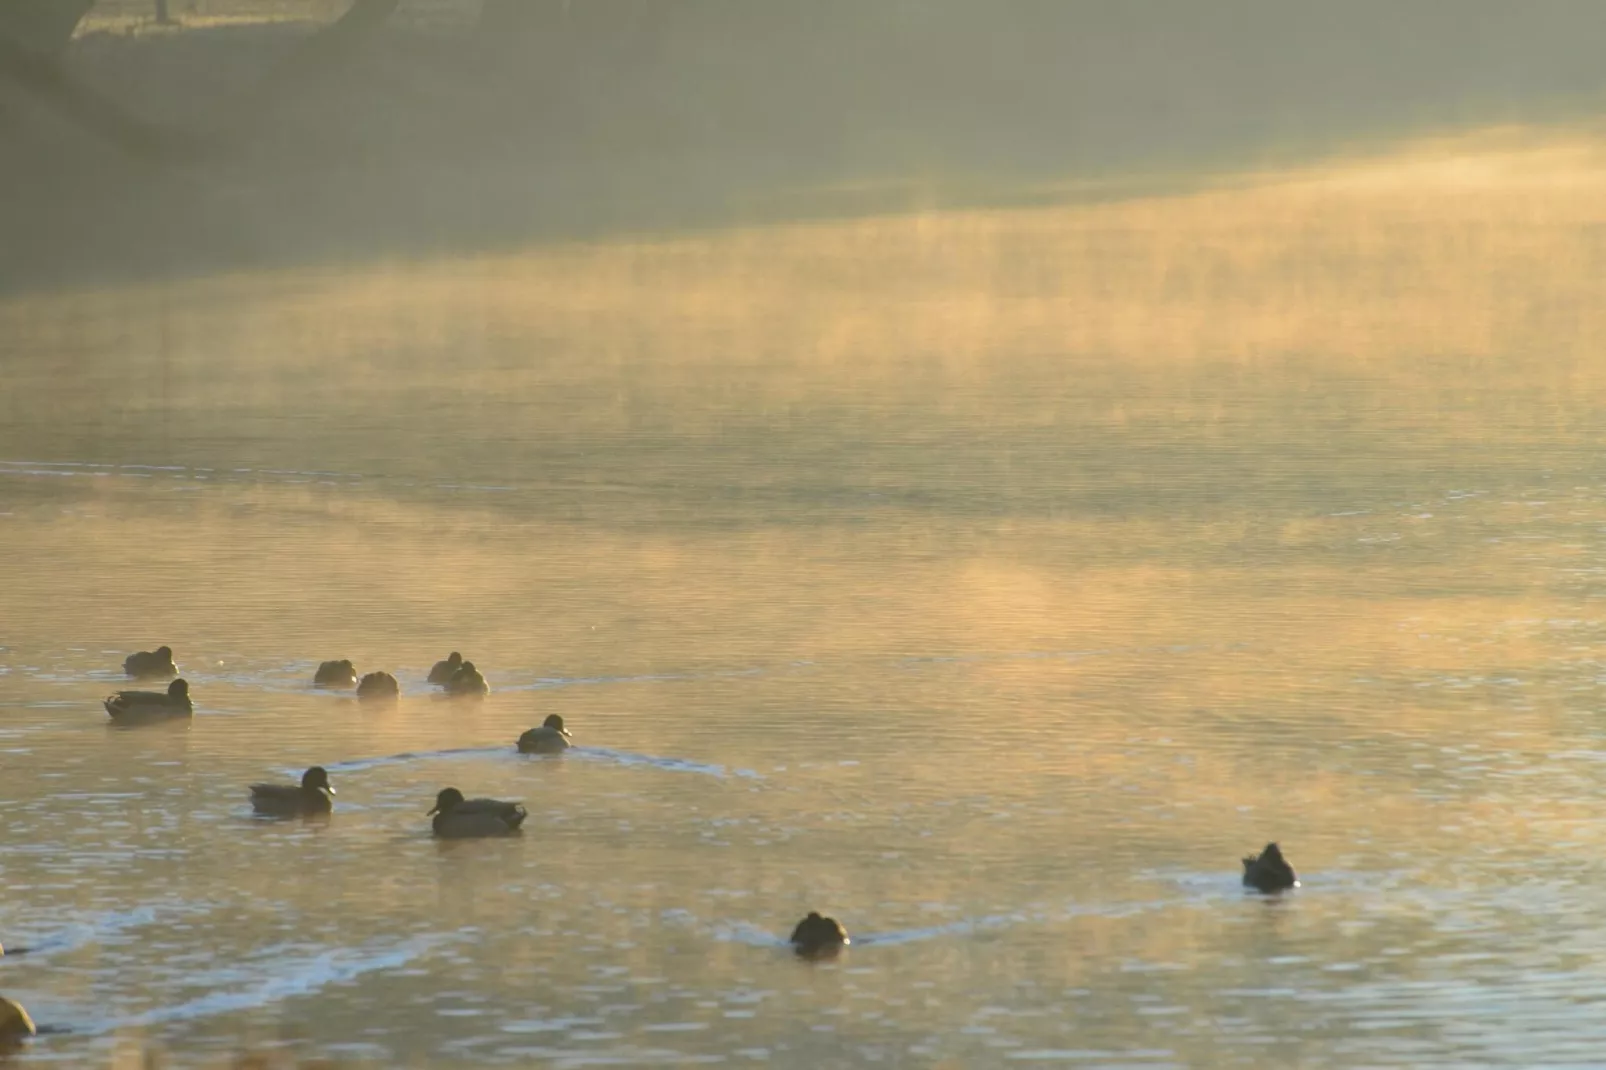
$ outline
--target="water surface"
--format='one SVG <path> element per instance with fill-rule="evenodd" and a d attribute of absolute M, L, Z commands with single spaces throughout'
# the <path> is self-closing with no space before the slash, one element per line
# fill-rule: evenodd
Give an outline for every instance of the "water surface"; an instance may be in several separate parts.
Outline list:
<path fill-rule="evenodd" d="M 1581 1065 L 1602 1045 L 1602 723 L 1606 492 L 1598 455 L 1606 399 L 1595 187 L 1552 182 L 1558 159 L 1542 154 L 1488 170 L 1388 169 L 1124 205 L 870 220 L 9 299 L 0 309 L 6 389 L 0 393 L 0 876 L 0 940 L 36 950 L 0 961 L 0 989 L 66 1032 L 36 1042 L 29 1063 L 113 1067 L 146 1052 L 174 1067 L 224 1066 L 239 1053 L 344 1066 L 454 1067 L 547 1064 L 1251 1066 Z M 126 652 L 171 643 L 199 702 L 193 723 L 120 731 L 99 710 Z M 530 827 L 519 840 L 437 844 L 423 813 L 445 785 L 526 801 Z M 243 786 L 325 763 L 340 794 L 327 822 L 254 821 Z M 307 686 L 320 659 L 397 673 L 404 699 L 376 709 Z M 1242 894 L 1236 857 L 1274 838 L 1284 843 L 1306 886 L 1279 901 Z M 836 964 L 800 964 L 779 940 L 812 907 L 843 918 L 856 943 Z M 444 702 L 423 684 L 430 663 L 456 648 L 477 661 L 495 689 L 482 703 Z M 518 757 L 513 739 L 557 711 L 583 745 L 562 760 Z"/>

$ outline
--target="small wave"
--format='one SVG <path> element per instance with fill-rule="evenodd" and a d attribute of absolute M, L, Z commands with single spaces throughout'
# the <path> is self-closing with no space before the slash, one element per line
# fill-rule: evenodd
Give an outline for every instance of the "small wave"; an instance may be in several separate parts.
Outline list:
<path fill-rule="evenodd" d="M 190 1021 L 226 1013 L 259 1008 L 292 998 L 314 994 L 329 986 L 346 983 L 366 974 L 401 967 L 461 937 L 437 934 L 420 936 L 389 947 L 365 947 L 325 950 L 309 956 L 253 964 L 266 977 L 262 981 L 239 989 L 214 991 L 187 1001 L 109 1020 L 80 1031 L 97 1036 L 132 1027 L 136 1028 L 178 1021 Z M 237 971 L 228 971 L 218 980 L 226 984 Z M 206 973 L 192 975 L 189 979 L 204 984 Z"/>
<path fill-rule="evenodd" d="M 495 690 L 499 692 L 537 691 L 576 686 L 599 686 L 728 679 L 761 676 L 771 671 L 760 666 L 736 669 L 719 669 L 701 672 L 660 673 L 610 676 L 570 677 L 542 677 L 526 683 L 499 683 Z"/>
<path fill-rule="evenodd" d="M 625 767 L 647 767 L 673 772 L 691 773 L 723 779 L 731 777 L 762 780 L 762 775 L 752 770 L 728 768 L 720 765 L 679 758 L 655 756 L 598 747 L 575 747 L 564 753 L 565 760 L 593 761 Z M 403 764 L 470 757 L 517 757 L 518 753 L 514 745 L 510 743 L 505 745 L 404 752 L 399 754 L 355 759 L 325 764 L 329 772 L 355 772 Z M 301 769 L 286 769 L 282 771 L 289 776 L 299 775 Z"/>
<path fill-rule="evenodd" d="M 1007 930 L 1026 925 L 1048 924 L 1081 917 L 1125 918 L 1177 907 L 1176 900 L 1159 900 L 1150 902 L 1096 905 L 1068 904 L 962 918 L 930 925 L 883 931 L 863 932 L 849 927 L 852 948 L 906 945 L 948 937 Z M 662 920 L 706 932 L 715 941 L 764 948 L 786 948 L 791 945 L 785 937 L 747 922 L 702 923 L 688 911 L 677 909 L 663 912 Z"/>
<path fill-rule="evenodd" d="M 750 947 L 782 949 L 791 947 L 789 941 L 783 936 L 769 932 L 747 923 L 734 923 L 727 925 L 716 925 L 711 928 L 711 936 L 718 942 L 743 944 Z"/>
<path fill-rule="evenodd" d="M 516 753 L 515 748 L 511 744 L 493 747 L 450 748 L 428 751 L 404 752 L 400 754 L 350 760 L 341 762 L 327 763 L 325 767 L 329 772 L 352 772 L 417 762 L 464 757 L 484 757 L 498 755 L 511 755 Z M 286 769 L 286 775 L 300 775 L 301 769 Z"/>
<path fill-rule="evenodd" d="M 852 933 L 852 947 L 897 946 L 948 937 L 1002 931 L 1026 925 L 1045 924 L 1083 916 L 1119 917 L 1133 915 L 1168 904 L 1147 904 L 1125 907 L 1079 908 L 1070 906 L 1058 908 L 1016 911 L 998 914 L 961 918 L 948 922 L 880 932 Z"/>
<path fill-rule="evenodd" d="M 281 483 L 295 485 L 316 484 L 338 488 L 387 483 L 409 487 L 424 487 L 438 490 L 480 493 L 508 493 L 525 489 L 517 485 L 511 485 L 424 481 L 356 472 L 241 467 L 219 468 L 203 466 L 12 460 L 0 459 L 0 476 L 59 477 L 82 477 L 144 479 L 163 477 L 235 484 Z"/>
<path fill-rule="evenodd" d="M 78 949 L 94 943 L 104 942 L 127 931 L 160 923 L 170 924 L 174 919 L 208 913 L 212 907 L 203 903 L 138 907 L 123 911 L 111 911 L 70 923 L 62 928 L 33 936 L 25 931 L 17 942 L 20 947 L 7 954 L 21 954 L 24 946 L 31 958 L 41 958 Z"/>
<path fill-rule="evenodd" d="M 1206 644 L 1173 644 L 1153 646 L 1097 648 L 1069 650 L 994 651 L 952 655 L 908 655 L 895 660 L 894 664 L 902 666 L 989 664 L 1020 661 L 1077 661 L 1091 658 L 1150 654 L 1157 655 L 1184 655 L 1200 653 L 1221 653 L 1238 652 L 1250 649 L 1248 644 L 1235 642 Z"/>
<path fill-rule="evenodd" d="M 590 760 L 606 762 L 628 767 L 649 767 L 674 772 L 693 773 L 723 779 L 734 776 L 745 779 L 763 780 L 763 776 L 755 771 L 747 769 L 731 769 L 725 766 L 686 759 L 645 755 L 605 748 L 587 747 L 575 747 L 564 753 L 567 760 Z"/>

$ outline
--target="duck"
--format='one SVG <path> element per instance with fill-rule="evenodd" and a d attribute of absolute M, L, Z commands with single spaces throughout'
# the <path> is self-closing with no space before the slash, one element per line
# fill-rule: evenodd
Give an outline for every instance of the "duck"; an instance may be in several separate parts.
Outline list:
<path fill-rule="evenodd" d="M 181 678 L 172 681 L 166 692 L 136 691 L 120 691 L 106 698 L 103 703 L 108 714 L 115 720 L 129 720 L 165 717 L 190 716 L 193 712 L 193 704 L 190 697 L 188 682 Z"/>
<path fill-rule="evenodd" d="M 8 998 L 0 997 L 0 1055 L 14 1051 L 21 1047 L 23 1042 L 37 1034 L 37 1029 L 31 1017 L 22 1005 Z"/>
<path fill-rule="evenodd" d="M 458 789 L 449 786 L 438 793 L 435 806 L 425 816 L 433 816 L 432 828 L 435 836 L 442 838 L 467 838 L 501 836 L 517 833 L 527 814 L 525 808 L 519 803 L 486 798 L 466 799 Z"/>
<path fill-rule="evenodd" d="M 520 753 L 543 754 L 560 754 L 572 745 L 572 737 L 565 727 L 561 715 L 553 714 L 546 718 L 541 726 L 532 728 L 522 733 L 517 742 L 517 748 Z"/>
<path fill-rule="evenodd" d="M 851 942 L 846 930 L 837 919 L 812 911 L 794 927 L 789 942 L 799 956 L 810 958 L 833 956 Z"/>
<path fill-rule="evenodd" d="M 314 686 L 322 688 L 347 688 L 355 686 L 358 682 L 358 677 L 352 662 L 346 659 L 335 661 L 323 661 L 315 672 Z"/>
<path fill-rule="evenodd" d="M 178 669 L 173 659 L 171 647 L 164 645 L 153 651 L 142 651 L 129 655 L 123 662 L 124 673 L 129 677 L 136 679 L 148 679 L 171 678 L 178 676 Z"/>
<path fill-rule="evenodd" d="M 332 796 L 336 794 L 328 779 L 327 771 L 319 765 L 305 770 L 299 785 L 261 783 L 249 786 L 253 810 L 259 814 L 275 816 L 295 816 L 327 813 L 332 810 Z"/>
<path fill-rule="evenodd" d="M 428 683 L 444 686 L 450 683 L 453 676 L 463 664 L 462 654 L 454 650 L 443 660 L 436 663 L 432 668 L 428 676 Z"/>
<path fill-rule="evenodd" d="M 482 696 L 488 694 L 490 690 L 484 677 L 470 661 L 463 661 L 451 678 L 444 686 L 447 693 L 456 696 Z"/>
<path fill-rule="evenodd" d="M 357 685 L 356 692 L 359 701 L 374 701 L 398 698 L 400 693 L 398 681 L 391 673 L 381 671 L 365 674 Z"/>
<path fill-rule="evenodd" d="M 1247 856 L 1242 859 L 1244 870 L 1242 881 L 1244 885 L 1263 893 L 1276 893 L 1300 886 L 1296 873 L 1284 857 L 1277 843 L 1273 842 L 1267 844 L 1260 854 Z"/>

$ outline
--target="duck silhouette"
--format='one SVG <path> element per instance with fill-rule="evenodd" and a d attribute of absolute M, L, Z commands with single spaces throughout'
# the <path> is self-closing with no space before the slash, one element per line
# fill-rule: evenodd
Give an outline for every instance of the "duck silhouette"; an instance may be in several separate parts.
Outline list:
<path fill-rule="evenodd" d="M 314 675 L 314 686 L 322 688 L 347 688 L 355 686 L 358 682 L 358 676 L 352 662 L 347 659 L 332 661 L 325 661 L 320 664 Z"/>
<path fill-rule="evenodd" d="M 432 668 L 428 676 L 428 683 L 443 686 L 449 683 L 453 676 L 462 665 L 463 661 L 462 655 L 456 651 L 452 651 L 447 658 L 436 663 Z"/>
<path fill-rule="evenodd" d="M 815 958 L 833 956 L 851 942 L 845 928 L 833 917 L 823 916 L 817 912 L 812 911 L 794 928 L 789 941 L 798 955 L 808 958 Z"/>
<path fill-rule="evenodd" d="M 177 677 L 178 669 L 173 659 L 171 648 L 164 644 L 153 651 L 142 651 L 129 655 L 124 661 L 123 666 L 126 676 L 137 679 L 156 679 Z"/>
<path fill-rule="evenodd" d="M 194 712 L 187 682 L 181 678 L 172 681 L 166 692 L 136 691 L 120 691 L 106 698 L 103 704 L 109 716 L 115 721 L 130 721 L 190 716 Z"/>
<path fill-rule="evenodd" d="M 332 808 L 332 796 L 336 793 L 328 781 L 327 771 L 322 766 L 314 766 L 305 771 L 299 785 L 283 784 L 254 784 L 249 787 L 253 809 L 259 814 L 274 816 L 297 816 L 330 812 Z"/>
<path fill-rule="evenodd" d="M 486 798 L 466 799 L 456 787 L 448 787 L 438 793 L 435 806 L 425 816 L 433 816 L 432 828 L 435 836 L 442 838 L 474 838 L 510 835 L 518 831 L 527 814 L 525 808 L 519 803 Z"/>
<path fill-rule="evenodd" d="M 444 686 L 447 693 L 454 696 L 482 696 L 488 694 L 490 690 L 487 681 L 471 661 L 464 661 Z"/>
<path fill-rule="evenodd" d="M 393 700 L 399 697 L 400 691 L 396 678 L 388 672 L 381 671 L 365 674 L 357 685 L 356 692 L 359 701 Z"/>
<path fill-rule="evenodd" d="M 1244 885 L 1263 893 L 1276 893 L 1300 886 L 1294 870 L 1284 857 L 1277 843 L 1273 842 L 1267 844 L 1260 854 L 1247 856 L 1242 859 L 1244 870 L 1242 881 Z"/>
<path fill-rule="evenodd" d="M 554 713 L 547 717 L 541 726 L 532 728 L 522 733 L 517 742 L 517 748 L 521 753 L 534 754 L 560 754 L 572 745 L 572 738 L 564 725 L 563 717 Z"/>

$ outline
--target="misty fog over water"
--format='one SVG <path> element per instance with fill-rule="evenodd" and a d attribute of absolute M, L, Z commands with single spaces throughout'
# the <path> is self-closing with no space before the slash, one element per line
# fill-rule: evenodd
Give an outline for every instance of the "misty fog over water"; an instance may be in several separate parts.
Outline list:
<path fill-rule="evenodd" d="M 49 43 L 58 0 L 1 5 L 0 280 L 0 937 L 0 988 L 43 1027 L 7 1066 L 263 1068 L 657 1065 L 892 1066 L 1590 1066 L 1602 1044 L 1602 696 L 1606 265 L 1600 6 L 1592 3 L 922 2 L 172 0 L 163 26 L 146 0 L 102 0 Z M 132 727 L 111 722 L 102 700 L 127 687 L 126 655 L 171 645 L 194 715 Z M 528 808 L 520 836 L 437 840 L 427 812 L 446 786 Z M 247 785 L 292 782 L 319 764 L 337 791 L 331 814 L 286 821 L 253 816 Z M 809 910 L 840 918 L 853 942 L 838 959 L 802 961 L 785 939 Z M 1276 840 L 1302 887 L 1268 897 L 1244 889 L 1240 858 Z M 322 661 L 397 677 L 393 704 L 311 685 Z M 483 670 L 489 695 L 453 700 L 426 677 L 454 649 Z M 519 754 L 514 741 L 556 713 L 575 737 L 562 756 Z"/>

